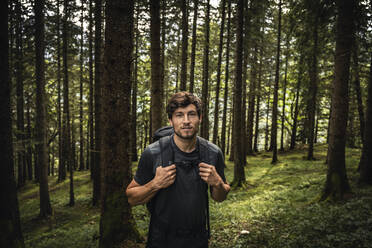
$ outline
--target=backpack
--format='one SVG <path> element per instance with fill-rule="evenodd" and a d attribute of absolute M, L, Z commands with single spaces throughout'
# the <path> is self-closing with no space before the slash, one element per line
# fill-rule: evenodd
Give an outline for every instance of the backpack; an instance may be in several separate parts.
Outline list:
<path fill-rule="evenodd" d="M 170 166 L 174 161 L 174 152 L 171 146 L 171 139 L 174 132 L 174 128 L 170 126 L 166 126 L 160 128 L 154 132 L 153 139 L 153 143 L 159 141 L 160 151 L 160 155 L 157 159 L 161 161 L 156 161 L 156 164 L 161 165 Z M 200 161 L 210 164 L 213 159 L 209 150 L 209 145 L 207 140 L 198 136 L 197 138 L 199 142 L 199 157 Z M 209 209 L 209 205 L 208 186 L 205 193 L 206 201 L 206 223 L 208 239 L 210 238 L 210 226 Z M 164 161 L 168 161 L 168 164 L 165 165 Z M 152 169 L 156 172 L 156 167 Z M 148 206 L 149 210 L 151 209 L 151 206 Z M 150 225 L 152 224 L 150 218 Z"/>

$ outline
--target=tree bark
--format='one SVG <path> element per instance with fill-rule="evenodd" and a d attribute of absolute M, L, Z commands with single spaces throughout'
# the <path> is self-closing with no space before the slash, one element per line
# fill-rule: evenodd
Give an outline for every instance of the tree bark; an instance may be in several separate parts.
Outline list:
<path fill-rule="evenodd" d="M 134 161 L 138 161 L 137 146 L 137 96 L 138 86 L 137 88 L 138 80 L 137 82 L 138 74 L 138 59 L 139 53 L 138 55 L 139 37 L 140 33 L 138 29 L 139 13 L 139 5 L 137 5 L 136 14 L 136 18 L 134 30 L 135 30 L 135 42 L 134 63 L 133 83 L 131 98 L 131 153 L 131 160 Z M 164 74 L 164 67 L 162 70 Z"/>
<path fill-rule="evenodd" d="M 89 49 L 88 47 L 89 58 L 89 112 L 88 126 L 89 134 L 89 139 L 88 144 L 89 142 L 89 147 L 87 147 L 87 160 L 86 167 L 91 170 L 91 172 L 94 167 L 94 157 L 95 153 L 93 151 L 95 146 L 94 143 L 94 114 L 93 116 L 94 108 L 93 102 L 94 100 L 94 88 L 93 81 L 94 83 L 93 66 L 93 24 L 94 26 L 93 17 L 93 1 L 95 0 L 89 0 Z M 91 173 L 91 180 L 93 174 Z"/>
<path fill-rule="evenodd" d="M 221 71 L 222 56 L 223 44 L 223 36 L 225 21 L 225 4 L 226 0 L 222 0 L 221 11 L 222 11 L 221 22 L 220 32 L 219 41 L 218 60 L 217 64 L 217 68 L 216 89 L 215 106 L 214 117 L 213 136 L 212 141 L 216 145 L 218 134 L 219 112 L 219 99 L 220 91 Z"/>
<path fill-rule="evenodd" d="M 133 18 L 134 0 L 123 1 L 121 0 L 106 0 L 106 21 L 104 63 L 104 75 L 102 89 L 102 154 L 101 159 L 103 171 L 103 182 L 99 248 L 105 248 L 118 247 L 125 239 L 138 239 L 139 235 L 136 229 L 130 206 L 127 198 L 123 191 L 131 181 L 131 175 L 130 146 L 126 145 L 130 143 L 130 111 L 131 77 L 133 41 Z"/>
<path fill-rule="evenodd" d="M 197 25 L 198 7 L 198 0 L 194 0 L 194 10 L 192 36 L 192 44 L 191 53 L 190 72 L 190 83 L 189 90 L 192 94 L 194 90 L 194 78 L 195 60 L 196 45 L 197 39 L 196 33 Z"/>
<path fill-rule="evenodd" d="M 61 52 L 60 45 L 61 47 L 60 28 L 60 0 L 57 0 L 57 35 L 57 118 L 59 135 L 58 136 L 58 155 L 59 159 L 58 168 L 58 182 L 65 180 L 66 174 L 66 170 L 64 162 L 63 151 L 63 142 L 62 121 L 62 117 L 61 94 Z"/>
<path fill-rule="evenodd" d="M 359 68 L 358 49 L 358 45 L 356 41 L 353 47 L 353 66 L 354 78 L 353 82 L 356 95 L 358 109 L 360 128 L 360 134 L 362 142 L 362 144 L 364 144 L 364 140 L 365 120 L 363 108 L 363 104 L 361 90 L 359 72 Z"/>
<path fill-rule="evenodd" d="M 16 20 L 16 54 L 15 63 L 16 75 L 15 73 L 16 81 L 16 96 L 17 128 L 16 136 L 17 138 L 17 154 L 18 176 L 18 183 L 17 187 L 20 188 L 24 186 L 26 178 L 25 161 L 25 148 L 24 141 L 25 137 L 24 132 L 24 110 L 23 77 L 23 53 L 22 30 L 22 17 L 21 2 L 17 0 L 15 4 Z"/>
<path fill-rule="evenodd" d="M 257 153 L 258 152 L 258 148 L 259 130 L 260 110 L 261 94 L 259 90 L 257 90 L 256 97 L 256 110 L 255 123 L 254 142 L 253 147 L 253 151 Z M 257 89 L 261 89 L 262 72 L 263 56 L 263 50 L 264 49 L 260 48 L 260 53 L 259 72 L 257 84 Z"/>
<path fill-rule="evenodd" d="M 230 50 L 230 33 L 231 13 L 231 1 L 228 1 L 228 10 L 227 31 L 226 51 L 225 72 L 225 79 L 224 96 L 224 100 L 223 115 L 222 120 L 221 141 L 221 148 L 224 155 L 228 154 L 227 153 L 226 144 L 226 130 L 227 122 L 226 124 L 227 118 L 228 97 L 229 90 L 228 92 L 229 84 L 229 70 Z M 229 142 L 227 142 L 227 147 L 229 146 Z"/>
<path fill-rule="evenodd" d="M 236 130 L 242 130 L 241 109 L 242 111 L 242 82 L 243 44 L 244 10 L 244 0 L 238 0 L 236 10 L 236 42 L 235 67 L 236 65 L 235 74 L 234 101 L 234 128 L 236 131 L 233 136 L 234 142 L 234 178 L 232 184 L 235 187 L 241 187 L 245 182 L 244 161 L 242 149 L 243 149 L 242 139 L 240 133 Z"/>
<path fill-rule="evenodd" d="M 160 19 L 160 1 L 156 0 L 151 0 L 150 3 L 151 25 L 150 24 L 151 38 L 151 126 L 151 134 L 155 134 L 153 133 L 162 126 L 162 116 L 160 113 L 164 112 L 163 101 L 162 75 L 161 70 L 162 66 L 161 62 L 160 33 L 160 28 L 161 24 Z"/>
<path fill-rule="evenodd" d="M 62 154 L 63 159 L 64 167 L 69 169 L 70 175 L 70 186 L 69 197 L 70 195 L 69 203 L 70 207 L 74 205 L 73 182 L 73 170 L 72 157 L 74 154 L 71 150 L 71 132 L 69 100 L 69 88 L 68 65 L 68 59 L 67 55 L 68 51 L 68 28 L 69 6 L 69 0 L 64 0 L 64 7 L 63 30 L 63 72 L 64 76 L 63 85 L 63 124 L 62 129 L 63 135 L 63 156 Z"/>
<path fill-rule="evenodd" d="M 269 91 L 267 95 L 267 100 L 266 117 L 265 135 L 265 143 L 264 148 L 265 146 L 265 151 L 269 151 L 271 148 L 268 143 L 269 143 L 269 115 L 270 109 L 271 91 L 271 86 L 272 74 L 270 71 L 269 82 Z"/>
<path fill-rule="evenodd" d="M 8 0 L 0 2 L 0 54 L 2 59 L 0 61 L 0 69 L 1 73 L 0 78 L 0 145 L 0 159 L 1 163 L 0 170 L 0 188 L 1 186 L 0 197 L 1 204 L 0 211 L 0 246 L 10 248 L 24 248 L 24 243 L 21 228 L 20 218 L 14 171 L 13 149 L 12 136 L 12 127 L 10 101 L 11 93 L 9 70 L 9 45 L 8 22 Z"/>
<path fill-rule="evenodd" d="M 205 37 L 204 45 L 203 60 L 203 73 L 202 96 L 202 115 L 201 132 L 200 136 L 208 140 L 209 138 L 209 116 L 208 100 L 209 92 L 208 88 L 209 80 L 209 53 L 210 23 L 210 0 L 207 0 L 206 6 L 205 23 L 205 31 L 204 29 Z"/>
<path fill-rule="evenodd" d="M 318 6 L 315 10 L 316 11 L 315 18 L 313 25 L 313 43 L 312 52 L 311 65 L 309 69 L 310 83 L 309 89 L 308 108 L 308 121 L 309 126 L 308 131 L 308 145 L 309 143 L 308 149 L 307 160 L 313 160 L 314 158 L 313 152 L 314 148 L 314 134 L 315 124 L 316 104 L 316 100 L 318 88 L 318 71 L 317 67 L 318 61 L 318 35 L 319 17 L 318 17 L 320 9 Z"/>
<path fill-rule="evenodd" d="M 83 55 L 84 37 L 83 39 L 84 31 L 84 25 L 83 27 L 84 19 L 84 1 L 81 1 L 81 30 L 80 51 L 80 87 L 79 118 L 79 125 L 80 123 L 79 130 L 79 160 L 79 170 L 83 170 L 85 169 L 84 154 L 84 147 L 83 118 L 83 80 L 84 82 L 83 73 L 84 75 L 83 63 L 84 59 Z"/>
<path fill-rule="evenodd" d="M 278 99 L 279 77 L 280 52 L 281 32 L 281 24 L 282 6 L 282 1 L 280 0 L 279 3 L 279 10 L 278 25 L 277 44 L 276 65 L 275 78 L 273 102 L 272 119 L 271 140 L 273 154 L 272 159 L 272 164 L 276 163 L 278 159 L 277 158 L 277 127 L 278 105 Z"/>
<path fill-rule="evenodd" d="M 301 53 L 298 66 L 298 76 L 296 88 L 295 105 L 293 120 L 292 130 L 291 135 L 291 141 L 289 149 L 292 150 L 295 148 L 296 142 L 297 132 L 297 128 L 299 109 L 299 103 L 300 89 L 302 80 L 303 68 L 303 56 Z"/>
<path fill-rule="evenodd" d="M 45 26 L 44 19 L 44 0 L 35 0 L 34 10 L 35 12 L 35 42 L 36 64 L 35 72 L 36 76 L 36 121 L 35 125 L 36 135 L 35 139 L 36 141 L 37 159 L 39 167 L 39 183 L 40 205 L 40 217 L 43 218 L 52 215 L 52 208 L 50 203 L 48 181 L 48 160 L 47 156 L 46 133 L 47 126 L 46 121 L 46 111 L 45 104 L 46 106 L 45 83 L 45 61 L 44 57 L 45 51 L 44 30 Z"/>
<path fill-rule="evenodd" d="M 284 132 L 285 120 L 285 116 L 286 110 L 285 112 L 286 100 L 287 81 L 288 64 L 289 54 L 289 36 L 288 34 L 287 41 L 287 45 L 286 49 L 287 49 L 286 55 L 285 66 L 285 72 L 283 86 L 283 95 L 282 102 L 283 106 L 282 107 L 281 126 L 281 136 L 280 151 L 284 151 Z"/>
<path fill-rule="evenodd" d="M 368 93 L 367 106 L 365 128 L 364 136 L 364 140 L 361 157 L 359 165 L 360 171 L 359 169 L 360 175 L 359 182 L 361 185 L 366 184 L 372 185 L 372 53 L 370 53 L 371 58 L 369 78 L 368 87 Z"/>
<path fill-rule="evenodd" d="M 187 64 L 188 44 L 188 17 L 187 4 L 187 0 L 181 0 L 182 23 L 182 48 L 181 69 L 181 78 L 179 91 L 186 91 L 187 77 Z"/>
<path fill-rule="evenodd" d="M 32 181 L 33 177 L 32 158 L 32 145 L 31 138 L 32 140 L 31 123 L 31 109 L 30 111 L 31 105 L 31 95 L 29 94 L 27 94 L 27 101 L 26 108 L 27 108 L 26 112 L 27 126 L 26 131 L 27 129 L 27 138 L 26 136 L 27 144 L 27 159 L 28 180 Z"/>
<path fill-rule="evenodd" d="M 94 142 L 94 160 L 92 163 L 93 169 L 92 167 L 93 181 L 93 197 L 92 202 L 93 206 L 97 206 L 100 200 L 101 194 L 101 167 L 100 163 L 101 145 L 101 134 L 100 130 L 101 126 L 101 79 L 102 70 L 101 66 L 102 62 L 102 57 L 101 53 L 102 45 L 102 37 L 101 33 L 102 25 L 102 0 L 95 0 L 94 19 L 95 17 L 95 42 L 94 46 L 95 70 L 94 79 L 95 83 L 94 88 L 94 135 L 95 135 Z"/>
<path fill-rule="evenodd" d="M 347 1 L 337 0 L 336 3 L 338 14 L 336 25 L 336 40 L 335 63 L 335 78 L 333 83 L 332 102 L 332 110 L 330 124 L 330 133 L 328 151 L 328 168 L 326 181 L 321 200 L 324 200 L 328 198 L 343 198 L 344 195 L 350 191 L 350 186 L 347 178 L 345 164 L 345 137 L 348 113 L 348 86 L 351 48 L 352 46 L 354 35 L 354 19 L 355 1 L 353 0 Z"/>
<path fill-rule="evenodd" d="M 253 58 L 251 62 L 252 64 L 251 73 L 251 77 L 249 91 L 248 109 L 247 122 L 247 142 L 246 146 L 247 155 L 252 155 L 253 153 L 253 134 L 255 102 L 256 89 L 257 73 L 257 61 L 258 45 L 254 40 L 255 44 L 254 45 Z"/>

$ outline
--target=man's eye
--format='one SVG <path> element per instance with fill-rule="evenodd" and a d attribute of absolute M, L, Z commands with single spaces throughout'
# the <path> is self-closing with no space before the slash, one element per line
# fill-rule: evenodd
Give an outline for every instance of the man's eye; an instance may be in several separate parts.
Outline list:
<path fill-rule="evenodd" d="M 196 113 L 194 112 L 192 112 L 188 114 L 189 116 L 194 117 L 196 116 Z"/>
<path fill-rule="evenodd" d="M 180 114 L 176 114 L 176 117 L 182 117 L 184 115 Z"/>

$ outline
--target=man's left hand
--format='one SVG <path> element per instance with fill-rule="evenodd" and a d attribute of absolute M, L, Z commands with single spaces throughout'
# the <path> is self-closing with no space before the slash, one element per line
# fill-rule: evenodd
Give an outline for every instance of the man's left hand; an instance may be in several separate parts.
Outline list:
<path fill-rule="evenodd" d="M 202 162 L 200 163 L 199 164 L 199 175 L 201 176 L 202 180 L 206 182 L 207 184 L 211 186 L 216 187 L 224 183 L 222 179 L 217 172 L 214 166 Z"/>

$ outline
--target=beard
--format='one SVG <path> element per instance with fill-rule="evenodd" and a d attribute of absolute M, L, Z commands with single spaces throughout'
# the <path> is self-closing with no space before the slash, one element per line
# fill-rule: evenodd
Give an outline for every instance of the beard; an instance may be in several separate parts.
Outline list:
<path fill-rule="evenodd" d="M 190 140 L 195 138 L 198 132 L 198 130 L 196 129 L 194 129 L 194 132 L 189 135 L 182 135 L 182 133 L 178 131 L 174 130 L 174 133 L 179 137 L 183 139 Z"/>

